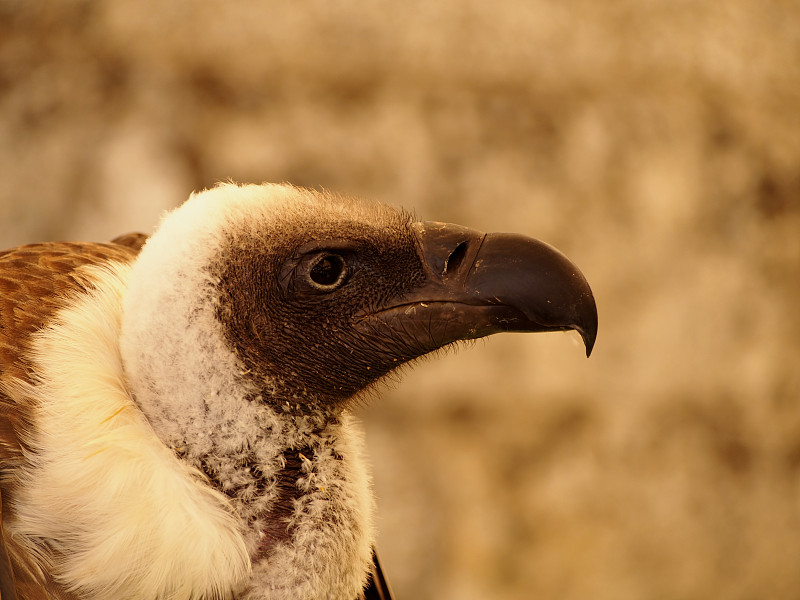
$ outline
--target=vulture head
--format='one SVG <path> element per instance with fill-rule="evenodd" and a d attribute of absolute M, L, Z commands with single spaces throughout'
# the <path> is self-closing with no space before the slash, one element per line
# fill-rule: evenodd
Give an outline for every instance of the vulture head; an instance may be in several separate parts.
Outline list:
<path fill-rule="evenodd" d="M 139 255 L 126 299 L 122 336 L 126 367 L 138 397 L 145 398 L 161 386 L 173 388 L 168 396 L 159 390 L 155 396 L 173 399 L 218 388 L 231 389 L 233 381 L 263 393 L 262 400 L 293 411 L 335 410 L 398 366 L 448 344 L 505 331 L 548 331 L 575 329 L 582 335 L 589 355 L 596 335 L 597 315 L 592 293 L 583 275 L 563 254 L 540 241 L 518 235 L 484 233 L 456 225 L 433 222 L 416 222 L 404 211 L 283 185 L 222 186 L 196 195 L 167 217 Z M 190 382 L 209 382 L 205 385 L 184 386 Z"/>
<path fill-rule="evenodd" d="M 359 432 L 349 412 L 350 402 L 397 367 L 449 344 L 507 331 L 579 331 L 590 354 L 597 332 L 597 313 L 590 287 L 576 266 L 548 244 L 520 235 L 484 233 L 456 225 L 416 221 L 404 211 L 285 185 L 223 185 L 197 194 L 166 216 L 140 252 L 137 244 L 40 245 L 0 255 L 0 287 L 25 266 L 48 284 L 37 288 L 47 301 L 19 293 L 14 310 L 38 315 L 34 323 L 0 341 L 15 345 L 0 381 L 0 410 L 14 425 L 0 441 L 5 527 L 18 542 L 8 543 L 10 568 L 29 598 L 136 598 L 353 599 L 361 597 L 373 560 L 372 497 Z"/>

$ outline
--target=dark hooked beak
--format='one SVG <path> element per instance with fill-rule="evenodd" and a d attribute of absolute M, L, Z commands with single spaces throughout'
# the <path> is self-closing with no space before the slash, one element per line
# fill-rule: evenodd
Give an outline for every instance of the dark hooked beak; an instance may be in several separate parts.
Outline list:
<path fill-rule="evenodd" d="M 597 334 L 598 320 L 596 306 L 590 287 L 580 270 L 558 250 L 541 241 L 521 235 L 500 233 L 487 234 L 457 225 L 433 222 L 421 222 L 414 225 L 419 245 L 419 254 L 427 273 L 423 284 L 367 318 L 378 319 L 397 333 L 414 338 L 401 353 L 420 355 L 457 340 L 475 339 L 500 332 L 543 332 L 575 329 L 585 343 L 587 358 L 591 353 Z"/>

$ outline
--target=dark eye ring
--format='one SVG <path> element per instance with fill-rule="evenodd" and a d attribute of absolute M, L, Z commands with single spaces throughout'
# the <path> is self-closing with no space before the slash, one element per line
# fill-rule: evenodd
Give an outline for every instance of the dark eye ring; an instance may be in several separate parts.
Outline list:
<path fill-rule="evenodd" d="M 342 284 L 347 274 L 346 262 L 343 257 L 337 254 L 330 253 L 326 253 L 321 255 L 311 267 L 308 273 L 309 281 L 313 287 L 323 291 L 332 291 Z"/>

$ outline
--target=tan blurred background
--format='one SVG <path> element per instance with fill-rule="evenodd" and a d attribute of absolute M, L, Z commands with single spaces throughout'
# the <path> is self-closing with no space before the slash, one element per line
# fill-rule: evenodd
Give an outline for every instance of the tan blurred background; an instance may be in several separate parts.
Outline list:
<path fill-rule="evenodd" d="M 497 336 L 415 366 L 363 413 L 378 495 L 381 555 L 400 599 L 800 599 L 800 12 L 798 0 L 591 0 L 429 0 L 257 1 L 0 0 L 0 246 L 63 238 L 105 240 L 132 229 L 151 230 L 161 211 L 217 180 L 284 181 L 380 199 L 412 209 L 422 218 L 457 222 L 481 229 L 523 232 L 556 244 L 580 265 L 597 293 L 601 335 L 588 362 L 575 338 L 566 334 Z"/>

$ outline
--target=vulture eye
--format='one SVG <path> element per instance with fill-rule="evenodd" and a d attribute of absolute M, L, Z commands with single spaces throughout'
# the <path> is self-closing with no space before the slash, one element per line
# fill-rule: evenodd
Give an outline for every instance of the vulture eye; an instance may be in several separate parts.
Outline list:
<path fill-rule="evenodd" d="M 319 258 L 313 265 L 309 271 L 309 279 L 312 285 L 316 288 L 323 291 L 332 291 L 341 285 L 344 281 L 347 271 L 345 261 L 343 257 L 337 254 L 323 254 Z"/>

